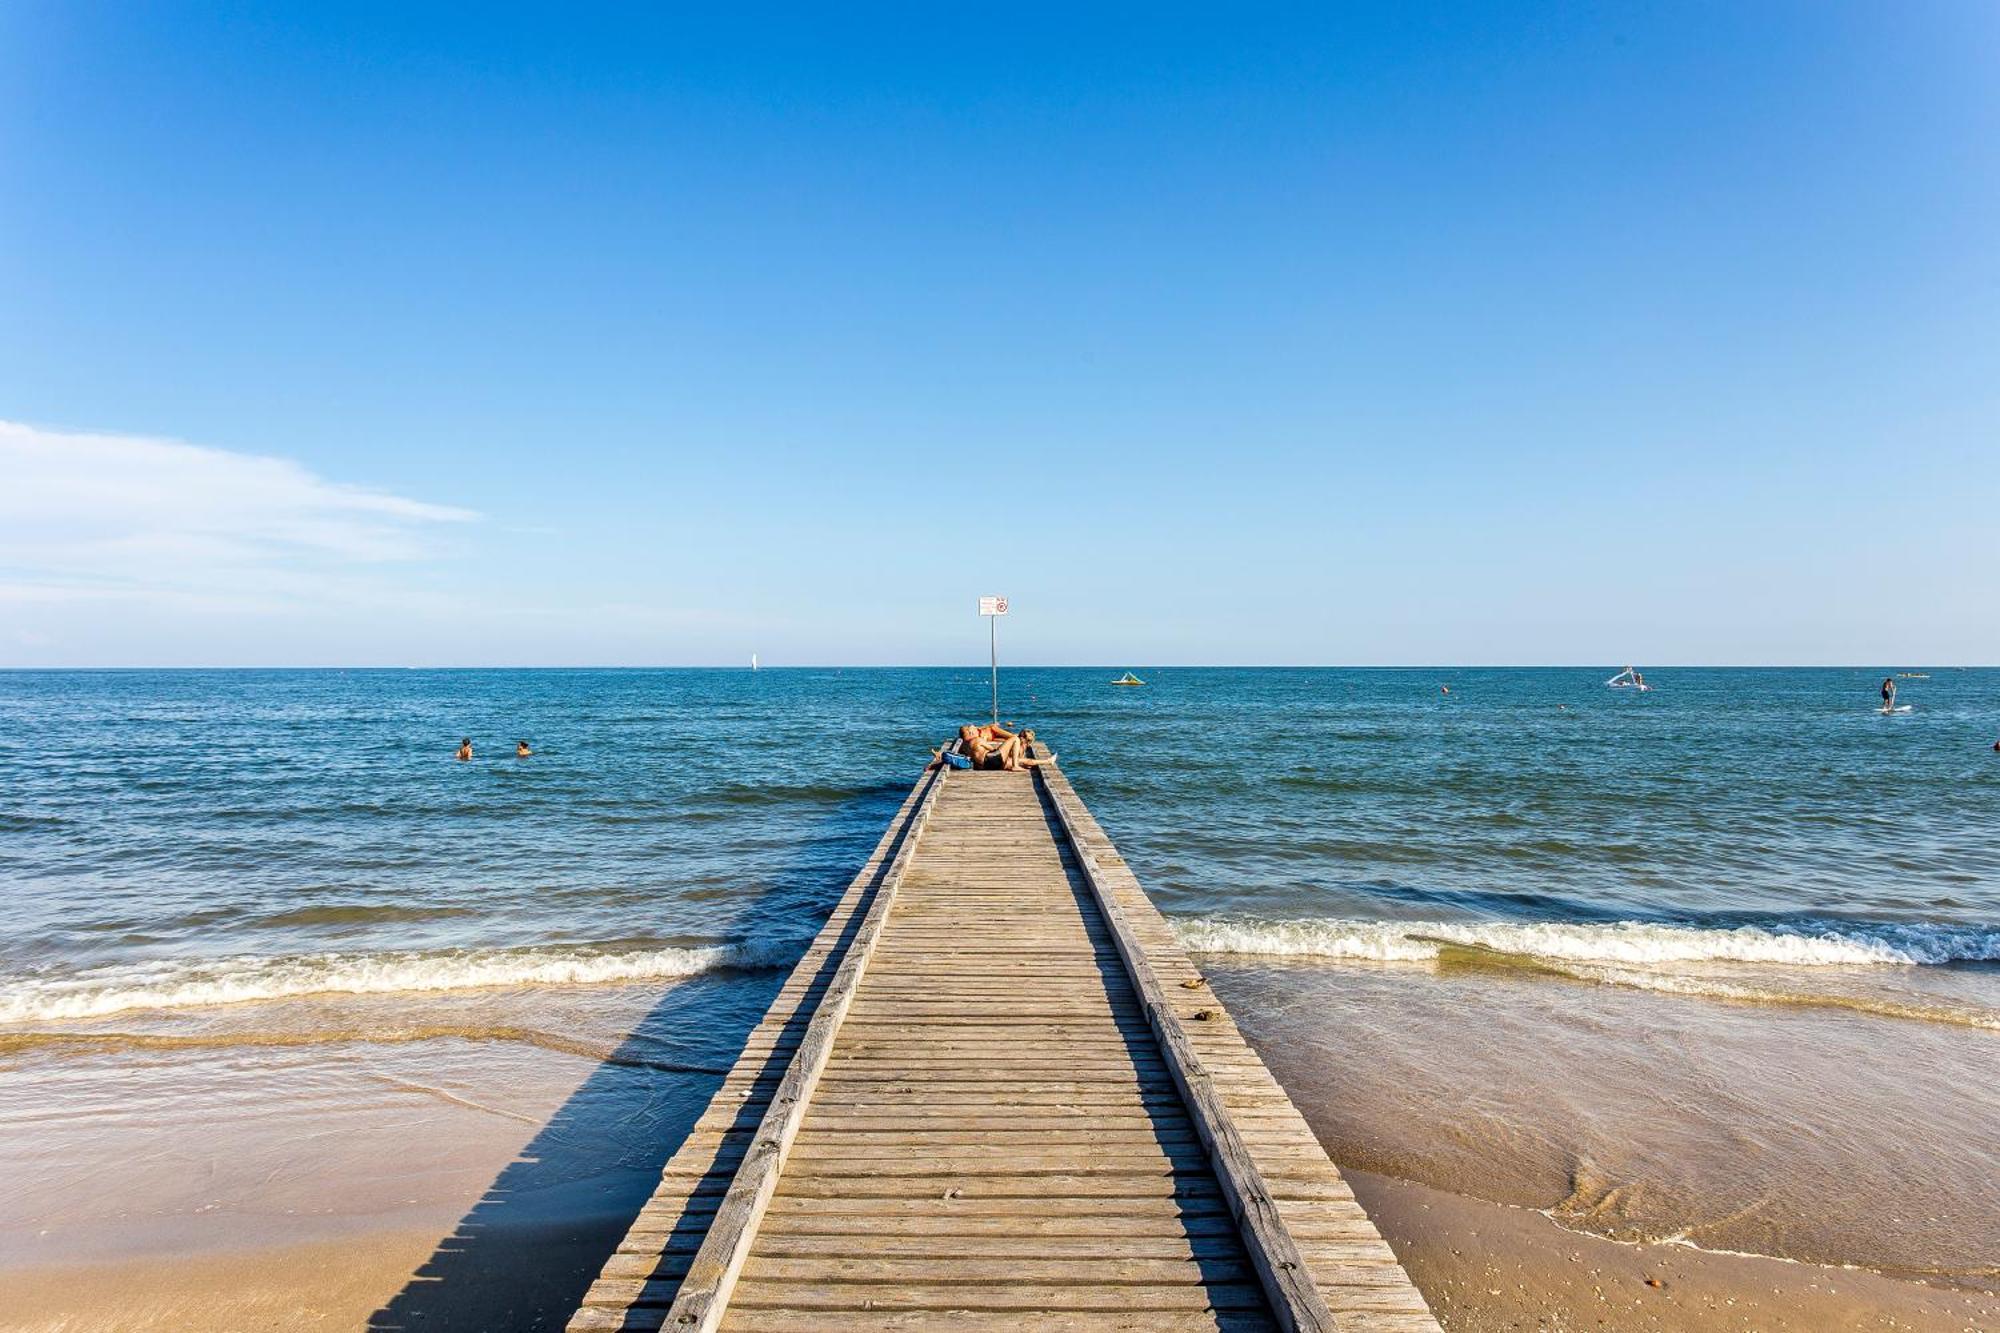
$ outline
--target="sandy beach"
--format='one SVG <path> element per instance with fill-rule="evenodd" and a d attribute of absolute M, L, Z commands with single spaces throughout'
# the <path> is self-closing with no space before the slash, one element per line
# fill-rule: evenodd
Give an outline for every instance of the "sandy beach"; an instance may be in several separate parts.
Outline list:
<path fill-rule="evenodd" d="M 2000 1327 L 2000 1301 L 1871 1274 L 1659 1245 L 1625 1245 L 1564 1231 L 1534 1211 L 1489 1203 L 1355 1171 L 1349 1178 L 1448 1330 L 1636 1329 L 1678 1333 L 1754 1333 L 1761 1330 L 1934 1330 L 1951 1333 Z M 449 1305 L 425 1299 L 420 1267 L 428 1265 L 437 1236 L 407 1229 L 363 1233 L 338 1241 L 237 1248 L 159 1258 L 17 1268 L 0 1273 L 4 1327 L 24 1333 L 70 1333 L 114 1329 L 140 1333 L 182 1333 L 186 1330 L 474 1330 L 559 1328 L 603 1229 L 525 1228 L 496 1249 L 486 1282 L 458 1287 Z"/>
<path fill-rule="evenodd" d="M 142 1055 L 39 1051 L 14 1057 L 0 1170 L 16 1183 L 0 1217 L 0 1326 L 10 1330 L 557 1329 L 650 1188 L 659 1161 L 704 1102 L 713 1077 L 590 1055 L 615 1055 L 659 1007 L 656 988 L 629 986 L 433 997 L 395 1002 L 403 1023 L 492 1035 L 369 1041 L 352 1036 L 388 1021 L 381 1000 L 293 1003 L 205 1019 L 213 1043 Z M 1900 1235 L 1874 1220 L 1914 1212 L 1873 1180 L 1849 1193 L 1780 1199 L 1770 1180 L 1793 1177 L 1815 1190 L 1828 1163 L 1773 1143 L 1756 1180 L 1731 1155 L 1674 1156 L 1681 1170 L 1621 1181 L 1653 1210 L 1584 1212 L 1564 1203 L 1575 1182 L 1541 1177 L 1518 1145 L 1574 1145 L 1578 1106 L 1535 1082 L 1525 1045 L 1493 1054 L 1524 1069 L 1516 1082 L 1424 1111 L 1435 1090 L 1413 1082 L 1402 1099 L 1355 1076 L 1363 1068 L 1439 1068 L 1462 1082 L 1479 1076 L 1448 1025 L 1429 1026 L 1423 995 L 1439 981 L 1400 969 L 1251 968 L 1216 959 L 1215 982 L 1299 1103 L 1448 1329 L 1903 1329 L 1945 1332 L 2000 1327 L 1990 1273 L 1911 1274 L 1924 1245 L 1940 1270 L 1991 1254 L 1991 1176 L 1930 1202 L 1929 1222 Z M 1668 1213 L 1695 1200 L 1738 1212 L 1734 1189 L 1755 1191 L 1796 1225 L 1750 1216 L 1714 1234 L 1744 1245 L 1851 1247 L 1845 1258 L 1809 1262 L 1691 1242 L 1702 1221 Z M 1440 1017 L 1475 997 L 1499 1027 L 1552 1003 L 1548 987 L 1474 977 L 1482 993 L 1438 996 Z M 1618 1074 L 1589 1040 L 1574 1037 L 1539 1054 L 1555 1068 L 1591 1068 L 1599 1133 L 1606 1132 Z M 757 1006 L 770 976 L 696 979 L 680 988 L 733 1012 Z M 233 1046 L 226 1031 L 336 1024 L 342 1041 Z M 1653 1050 L 1654 1094 L 1699 1104 L 1703 1074 Z M 1720 1132 L 1713 1118 L 1649 1129 L 1650 1144 Z M 1661 1021 L 1710 1024 L 1708 1048 L 1722 1041 L 1704 1000 Z M 1765 1070 L 1773 1087 L 1798 1083 L 1797 1059 Z M 538 1031 L 567 1033 L 566 1049 L 523 1039 Z M 1791 1038 L 1780 1035 L 1758 1057 L 1777 1061 Z M 31 1065 L 37 1110 L 18 1094 Z M 1553 992 L 1575 1021 L 1578 994 Z M 1619 1042 L 1647 1046 L 1629 1023 Z M 1589 1003 L 1631 997 L 1582 992 Z"/>

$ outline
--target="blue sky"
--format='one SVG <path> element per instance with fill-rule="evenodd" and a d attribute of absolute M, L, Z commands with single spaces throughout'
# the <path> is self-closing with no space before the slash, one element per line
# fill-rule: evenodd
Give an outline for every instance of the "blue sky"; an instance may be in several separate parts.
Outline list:
<path fill-rule="evenodd" d="M 1010 594 L 1009 656 L 1044 663 L 2000 662 L 2000 8 L 1978 3 L 1224 8 L 731 10 L 287 7 L 26 4 L 0 6 L 0 422 L 0 664 L 297 664 L 931 663 L 983 659 L 977 593 Z"/>

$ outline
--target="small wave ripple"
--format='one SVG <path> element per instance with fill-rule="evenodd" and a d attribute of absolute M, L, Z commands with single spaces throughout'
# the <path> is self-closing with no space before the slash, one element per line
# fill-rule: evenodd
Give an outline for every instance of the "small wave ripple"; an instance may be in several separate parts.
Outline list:
<path fill-rule="evenodd" d="M 227 958 L 96 970 L 65 976 L 0 981 L 0 1023 L 92 1018 L 133 1010 L 184 1009 L 323 994 L 365 994 L 450 991 L 502 987 L 578 985 L 675 979 L 723 969 L 763 969 L 789 964 L 801 948 L 797 940 L 618 949 L 580 945 L 531 948 L 358 954 L 327 953 L 282 957 L 240 955 Z"/>

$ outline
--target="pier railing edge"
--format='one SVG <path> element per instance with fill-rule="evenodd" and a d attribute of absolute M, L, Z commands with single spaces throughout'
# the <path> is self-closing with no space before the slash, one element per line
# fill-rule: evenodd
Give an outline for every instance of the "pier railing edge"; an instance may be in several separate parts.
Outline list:
<path fill-rule="evenodd" d="M 1069 806 L 1081 807 L 1081 800 L 1057 767 L 1044 765 L 1035 769 L 1112 936 L 1121 959 L 1226 1196 L 1246 1248 L 1280 1326 L 1289 1333 L 1332 1333 L 1337 1324 L 1252 1156 L 1123 909 L 1107 883 L 1105 873 L 1079 831 Z"/>
<path fill-rule="evenodd" d="M 940 760 L 929 765 L 924 794 L 909 817 L 897 851 L 876 889 L 838 971 L 820 1000 L 739 1168 L 735 1173 L 668 1312 L 664 1324 L 670 1329 L 709 1333 L 719 1327 L 734 1288 L 848 1010 L 891 909 L 900 882 L 924 830 L 950 768 Z"/>

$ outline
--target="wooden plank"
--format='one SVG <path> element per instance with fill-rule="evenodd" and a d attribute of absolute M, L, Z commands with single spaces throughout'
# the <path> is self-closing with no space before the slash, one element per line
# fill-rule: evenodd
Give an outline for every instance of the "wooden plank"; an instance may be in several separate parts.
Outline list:
<path fill-rule="evenodd" d="M 865 973 L 874 946 L 890 916 L 901 877 L 914 855 L 950 769 L 939 762 L 930 768 L 927 788 L 911 817 L 893 862 L 877 888 L 844 960 L 819 1003 L 754 1138 L 754 1146 L 738 1171 L 679 1287 L 668 1317 L 674 1327 L 701 1333 L 712 1333 L 718 1326 L 807 1110 L 814 1089 L 833 1051 L 840 1024 Z"/>
<path fill-rule="evenodd" d="M 887 1282 L 877 1283 L 762 1280 L 742 1283 L 740 1299 L 743 1309 L 886 1311 L 1033 1310 L 1106 1311 L 1111 1312 L 1228 1310 L 1262 1313 L 1267 1297 L 1254 1280 L 1206 1285 L 1174 1284 L 1169 1285 L 1045 1283 Z"/>
<path fill-rule="evenodd" d="M 1059 804 L 1063 828 L 1080 862 L 1087 859 L 1097 884 L 1119 907 L 1163 986 L 1167 1010 L 1179 1018 L 1197 1052 L 1207 1061 L 1218 1100 L 1238 1121 L 1253 1158 L 1260 1162 L 1275 1210 L 1300 1243 L 1314 1280 L 1342 1328 L 1392 1328 L 1398 1333 L 1438 1329 L 1419 1292 L 1402 1272 L 1365 1214 L 1283 1091 L 1241 1037 L 1160 914 L 1103 831 L 1057 769 L 1038 775 L 1052 795 L 1068 798 Z M 1332 1239 L 1353 1242 L 1375 1258 L 1361 1263 L 1351 1250 L 1327 1250 L 1313 1242 Z"/>
<path fill-rule="evenodd" d="M 877 885 L 884 876 L 927 783 L 928 773 L 915 783 L 753 1033 L 752 1043 L 765 1043 L 804 1026 L 825 991 Z M 714 1160 L 721 1140 L 709 1129 L 697 1126 L 663 1171 L 660 1186 L 635 1219 L 630 1234 L 637 1236 L 701 1236 L 726 1194 L 728 1175 L 689 1176 Z M 712 1099 L 703 1120 L 755 1126 L 763 1116 L 784 1072 L 774 1057 L 758 1054 L 747 1048 Z M 634 1330 L 658 1328 L 665 1306 L 633 1308 L 630 1282 L 606 1277 L 591 1287 L 571 1322 L 581 1332 L 609 1327 Z"/>
<path fill-rule="evenodd" d="M 871 1253 L 864 1257 L 772 1255 L 759 1248 L 746 1264 L 744 1281 L 883 1284 L 968 1283 L 1010 1286 L 1032 1284 L 1081 1288 L 1093 1285 L 1175 1287 L 1201 1286 L 1211 1283 L 1249 1283 L 1255 1280 L 1239 1246 L 1234 1245 L 1202 1257 L 1120 1257 L 1102 1254 L 1076 1258 L 986 1256 L 948 1257 L 932 1254 L 914 1258 Z"/>
<path fill-rule="evenodd" d="M 1126 914 L 1106 884 L 1103 871 L 1076 830 L 1066 807 L 1076 799 L 1068 784 L 1044 770 L 1036 770 L 1107 923 L 1171 1071 L 1208 1150 L 1209 1161 L 1224 1190 L 1280 1327 L 1290 1333 L 1331 1333 L 1336 1321 L 1276 1204 L 1254 1158 L 1215 1088 L 1211 1072 L 1171 1004 Z"/>
<path fill-rule="evenodd" d="M 922 1329 L 929 1333 L 1264 1333 L 1272 1327 L 1262 1312 L 1208 1311 L 1150 1311 L 1140 1314 L 1013 1310 L 1002 1313 L 974 1311 L 864 1312 L 748 1310 L 732 1321 L 732 1328 L 745 1333 L 894 1333 L 898 1330 Z M 1384 1328 L 1380 1333 L 1402 1333 Z"/>

